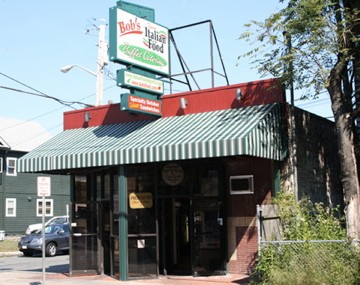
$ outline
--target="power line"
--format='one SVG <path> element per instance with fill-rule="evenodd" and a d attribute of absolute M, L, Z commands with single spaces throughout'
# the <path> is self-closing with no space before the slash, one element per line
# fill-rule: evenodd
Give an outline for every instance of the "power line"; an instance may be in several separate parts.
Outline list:
<path fill-rule="evenodd" d="M 65 101 L 55 97 L 51 96 L 48 95 L 18 80 L 1 72 L 0 71 L 0 75 L 1 75 L 7 78 L 36 92 L 36 93 L 26 91 L 14 88 L 4 86 L 0 86 L 0 88 L 9 90 L 11 91 L 23 93 L 36 96 L 43 97 L 45 98 L 54 100 L 61 104 L 69 107 L 75 109 L 77 109 L 70 105 L 78 104 L 87 107 L 93 106 L 82 102 L 74 101 Z"/>

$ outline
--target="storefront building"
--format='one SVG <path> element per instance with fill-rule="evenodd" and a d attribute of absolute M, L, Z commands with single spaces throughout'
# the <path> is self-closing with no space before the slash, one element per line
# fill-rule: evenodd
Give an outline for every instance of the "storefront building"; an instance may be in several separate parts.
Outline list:
<path fill-rule="evenodd" d="M 270 203 L 272 197 L 280 188 L 280 166 L 287 153 L 285 93 L 276 78 L 260 81 L 163 96 L 162 101 L 162 118 L 122 111 L 119 104 L 113 104 L 64 113 L 64 131 L 19 160 L 19 172 L 58 173 L 71 175 L 71 233 L 70 274 L 82 273 L 107 274 L 122 280 L 137 278 L 155 278 L 160 274 L 184 274 L 196 276 L 213 274 L 248 273 L 254 264 L 258 249 L 257 245 L 256 206 Z M 181 100 L 186 100 L 186 105 L 179 104 Z"/>

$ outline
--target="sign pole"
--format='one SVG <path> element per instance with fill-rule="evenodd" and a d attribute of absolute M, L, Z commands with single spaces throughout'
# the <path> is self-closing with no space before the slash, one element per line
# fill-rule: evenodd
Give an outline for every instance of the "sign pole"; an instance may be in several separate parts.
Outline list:
<path fill-rule="evenodd" d="M 42 284 L 45 285 L 45 278 L 46 274 L 45 267 L 45 197 L 43 194 L 42 199 L 42 242 L 43 240 L 42 245 Z"/>
<path fill-rule="evenodd" d="M 46 209 L 45 204 L 45 197 L 47 197 L 51 196 L 51 177 L 44 177 L 39 176 L 38 178 L 37 176 L 37 193 L 38 197 L 42 197 L 42 285 L 45 285 L 45 279 L 46 275 L 45 266 L 45 242 L 46 244 L 45 235 L 45 213 Z"/>

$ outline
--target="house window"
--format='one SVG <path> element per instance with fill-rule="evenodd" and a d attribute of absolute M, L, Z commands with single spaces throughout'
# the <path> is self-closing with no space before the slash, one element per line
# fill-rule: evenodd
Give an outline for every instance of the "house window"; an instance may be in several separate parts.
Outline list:
<path fill-rule="evenodd" d="M 230 182 L 229 180 L 230 188 L 230 194 L 253 194 L 254 192 L 253 179 L 253 175 L 241 175 L 237 176 L 230 176 Z"/>
<path fill-rule="evenodd" d="M 3 158 L 0 158 L 0 173 L 4 172 L 3 171 Z"/>
<path fill-rule="evenodd" d="M 6 217 L 16 217 L 16 199 L 14 198 L 6 198 Z"/>
<path fill-rule="evenodd" d="M 16 158 L 12 158 L 10 157 L 8 158 L 7 159 L 7 175 L 11 176 L 15 176 L 17 175 L 16 168 L 16 163 L 17 159 Z"/>
<path fill-rule="evenodd" d="M 50 217 L 48 216 L 53 216 L 53 199 L 45 199 L 45 216 Z M 42 203 L 42 199 L 37 199 L 37 208 L 36 210 L 37 216 L 42 216 L 43 210 Z"/>

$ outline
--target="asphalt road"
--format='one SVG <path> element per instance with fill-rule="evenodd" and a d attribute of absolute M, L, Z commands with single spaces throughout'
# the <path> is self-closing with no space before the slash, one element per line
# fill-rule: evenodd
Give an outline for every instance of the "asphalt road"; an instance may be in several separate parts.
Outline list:
<path fill-rule="evenodd" d="M 0 258 L 0 275 L 10 271 L 21 271 L 42 272 L 43 269 L 42 264 L 42 258 L 41 254 L 31 257 L 26 257 L 21 254 L 17 256 L 8 256 Z M 67 273 L 69 270 L 69 255 L 58 255 L 54 257 L 45 257 L 45 271 L 51 273 Z"/>

